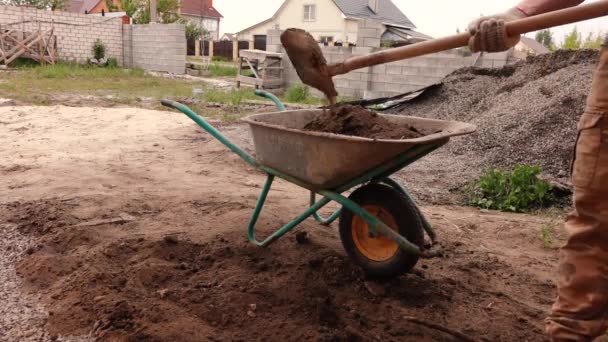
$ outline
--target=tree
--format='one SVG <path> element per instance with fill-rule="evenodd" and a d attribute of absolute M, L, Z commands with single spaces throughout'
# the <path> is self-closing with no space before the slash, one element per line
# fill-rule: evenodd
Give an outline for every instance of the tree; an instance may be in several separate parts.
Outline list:
<path fill-rule="evenodd" d="M 562 44 L 561 48 L 566 49 L 580 49 L 582 45 L 582 38 L 576 26 L 574 26 L 574 27 L 570 33 L 565 36 L 564 41 Z"/>
<path fill-rule="evenodd" d="M 180 23 L 185 24 L 185 32 L 187 40 L 194 40 L 202 38 L 204 38 L 208 35 L 208 31 L 200 26 L 193 23 L 183 18 L 182 17 L 179 21 Z"/>
<path fill-rule="evenodd" d="M 150 21 L 149 0 L 122 0 L 122 6 L 127 15 L 132 18 L 135 24 L 148 24 Z M 157 5 L 157 16 L 161 23 L 173 23 L 179 20 L 180 17 L 178 13 L 177 14 L 180 5 L 179 0 L 158 0 Z"/>
<path fill-rule="evenodd" d="M 553 32 L 548 29 L 544 30 L 542 30 L 537 32 L 535 36 L 535 40 L 543 45 L 548 49 L 552 51 L 556 50 L 556 47 L 553 35 Z"/>
<path fill-rule="evenodd" d="M 4 4 L 16 6 L 31 6 L 40 9 L 60 10 L 65 8 L 66 0 L 0 0 L 0 4 Z"/>
<path fill-rule="evenodd" d="M 119 6 L 116 5 L 113 0 L 105 0 L 106 5 L 108 9 L 108 12 L 117 12 L 120 10 Z"/>
<path fill-rule="evenodd" d="M 584 48 L 597 49 L 601 48 L 603 41 L 603 34 L 602 32 L 594 33 L 590 32 L 587 36 L 582 44 L 583 49 Z"/>

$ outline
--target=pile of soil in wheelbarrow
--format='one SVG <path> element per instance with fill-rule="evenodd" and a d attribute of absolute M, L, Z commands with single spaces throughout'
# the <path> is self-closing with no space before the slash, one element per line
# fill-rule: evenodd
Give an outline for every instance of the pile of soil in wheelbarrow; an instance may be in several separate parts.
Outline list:
<path fill-rule="evenodd" d="M 398 125 L 377 114 L 362 107 L 349 105 L 336 105 L 329 108 L 316 117 L 304 127 L 305 130 L 322 132 L 376 139 L 396 139 L 400 140 L 417 138 L 425 135 L 415 128 L 407 125 L 400 124 Z"/>

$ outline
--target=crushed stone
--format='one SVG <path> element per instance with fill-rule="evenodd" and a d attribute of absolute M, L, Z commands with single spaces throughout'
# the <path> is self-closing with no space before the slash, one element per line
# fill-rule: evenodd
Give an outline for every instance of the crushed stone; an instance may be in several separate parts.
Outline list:
<path fill-rule="evenodd" d="M 570 166 L 577 134 L 577 122 L 584 109 L 586 97 L 590 89 L 593 72 L 599 56 L 598 50 L 585 49 L 581 50 L 560 50 L 550 54 L 530 57 L 526 60 L 498 69 L 465 68 L 456 71 L 445 78 L 442 85 L 391 111 L 404 115 L 469 122 L 478 126 L 477 133 L 453 139 L 444 147 L 425 159 L 424 168 L 439 170 L 432 174 L 440 180 L 441 186 L 451 190 L 459 190 L 478 177 L 483 170 L 490 168 L 510 169 L 517 164 L 539 165 L 544 173 L 567 182 L 570 174 Z M 446 196 L 422 194 L 433 202 L 444 202 Z M 404 172 L 403 177 L 408 178 L 419 168 Z"/>

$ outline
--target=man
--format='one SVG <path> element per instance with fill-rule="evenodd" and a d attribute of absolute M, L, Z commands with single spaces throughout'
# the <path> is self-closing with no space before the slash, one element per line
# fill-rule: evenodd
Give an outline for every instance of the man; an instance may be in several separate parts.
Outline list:
<path fill-rule="evenodd" d="M 575 157 L 572 172 L 572 180 L 574 188 L 574 210 L 567 218 L 565 227 L 569 235 L 568 241 L 562 249 L 562 259 L 559 267 L 557 283 L 558 296 L 547 321 L 546 331 L 553 341 L 590 341 L 604 333 L 607 329 L 608 319 L 608 65 L 608 38 L 604 43 L 585 110 L 579 122 Z M 504 22 L 578 5 L 584 0 L 524 0 L 517 6 L 502 13 L 477 19 L 468 26 L 472 36 L 469 43 L 472 52 L 484 51 L 491 52 L 505 51 L 519 42 L 519 37 L 507 37 Z"/>

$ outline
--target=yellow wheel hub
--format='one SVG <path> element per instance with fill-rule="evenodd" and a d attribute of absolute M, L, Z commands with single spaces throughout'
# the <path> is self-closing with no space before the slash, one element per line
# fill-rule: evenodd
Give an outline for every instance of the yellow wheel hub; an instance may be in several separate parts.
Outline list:
<path fill-rule="evenodd" d="M 398 252 L 399 248 L 398 244 L 392 240 L 382 235 L 378 235 L 375 237 L 370 237 L 368 225 L 363 219 L 356 215 L 354 215 L 351 223 L 353 240 L 359 252 L 371 260 L 379 262 L 386 261 L 392 258 Z M 376 217 L 393 230 L 397 232 L 397 225 L 393 216 L 386 210 L 382 207 L 377 205 L 363 205 L 362 208 L 372 215 Z"/>

